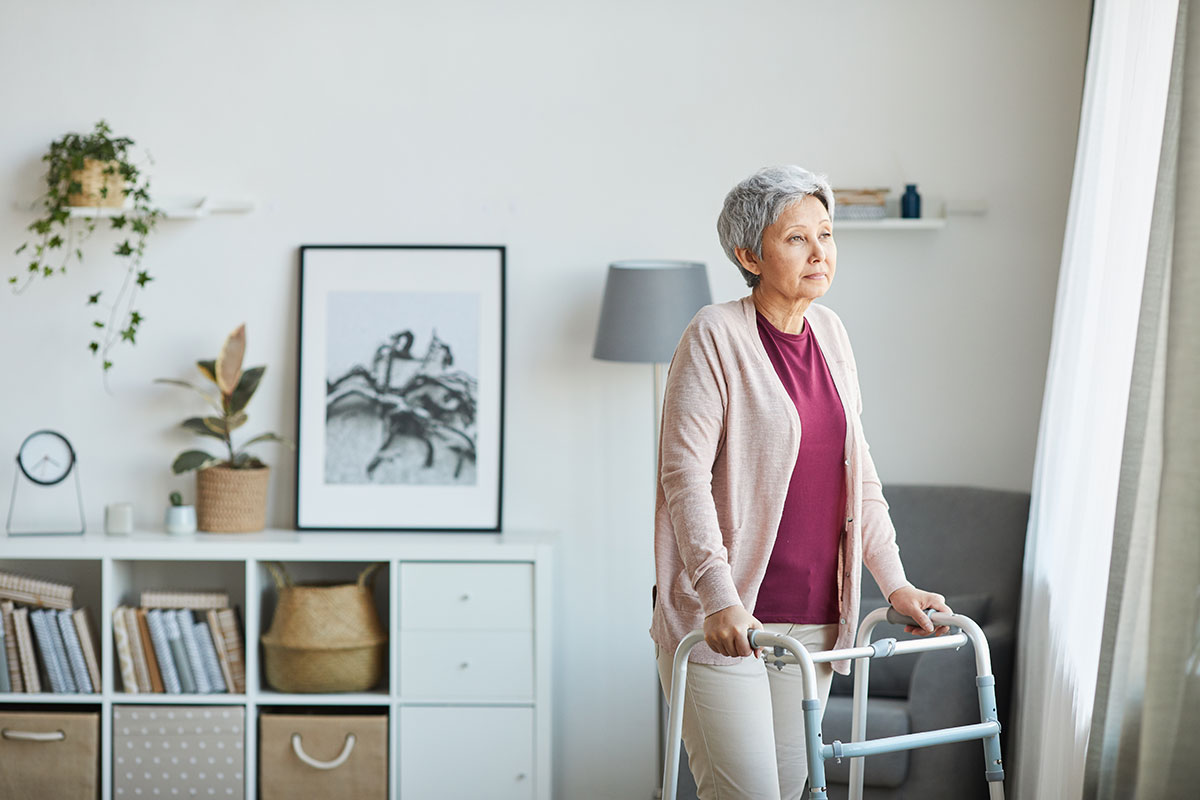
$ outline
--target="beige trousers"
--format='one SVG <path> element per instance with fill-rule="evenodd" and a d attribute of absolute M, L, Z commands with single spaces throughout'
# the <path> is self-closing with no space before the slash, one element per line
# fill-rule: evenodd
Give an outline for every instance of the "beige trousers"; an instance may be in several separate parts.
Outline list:
<path fill-rule="evenodd" d="M 683 741 L 701 800 L 801 800 L 808 774 L 802 709 L 803 683 L 799 665 L 788 665 L 780 670 L 750 656 L 733 665 L 723 666 L 689 663 L 686 681 L 683 722 Z M 810 651 L 829 650 L 837 637 L 838 625 L 778 624 L 764 624 L 766 631 L 793 636 Z M 656 648 L 660 682 L 669 699 L 674 654 Z M 823 715 L 832 679 L 832 667 L 828 664 L 816 664 L 818 691 Z"/>

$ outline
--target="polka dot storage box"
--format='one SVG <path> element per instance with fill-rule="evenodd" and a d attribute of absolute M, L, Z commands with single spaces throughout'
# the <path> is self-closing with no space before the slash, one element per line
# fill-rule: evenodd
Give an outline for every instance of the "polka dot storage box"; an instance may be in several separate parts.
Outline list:
<path fill-rule="evenodd" d="M 115 705 L 113 711 L 113 798 L 198 798 L 243 800 L 245 794 L 244 757 L 244 706 L 187 706 Z"/>

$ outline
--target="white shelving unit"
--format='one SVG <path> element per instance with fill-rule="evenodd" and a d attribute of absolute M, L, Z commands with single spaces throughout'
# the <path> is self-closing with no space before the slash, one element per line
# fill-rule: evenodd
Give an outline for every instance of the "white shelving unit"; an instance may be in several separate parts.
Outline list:
<path fill-rule="evenodd" d="M 353 707 L 385 709 L 389 718 L 389 798 L 478 797 L 547 800 L 551 797 L 551 637 L 552 537 L 544 534 L 448 534 L 318 533 L 272 530 L 256 534 L 171 536 L 147 532 L 118 538 L 92 533 L 79 537 L 0 537 L 0 568 L 75 585 L 75 606 L 87 607 L 100 639 L 102 691 L 96 694 L 0 693 L 0 708 L 78 704 L 100 711 L 101 799 L 113 799 L 113 705 L 231 705 L 245 707 L 245 797 L 257 798 L 258 710 Z M 342 694 L 291 694 L 274 691 L 265 683 L 259 638 L 268 626 L 276 593 L 265 561 L 283 561 L 295 580 L 352 580 L 368 563 L 387 562 L 375 577 L 375 599 L 380 618 L 390 633 L 384 685 L 373 691 Z M 247 694 L 136 694 L 119 691 L 111 619 L 117 605 L 137 605 L 142 589 L 222 589 L 239 608 L 245 627 Z"/>

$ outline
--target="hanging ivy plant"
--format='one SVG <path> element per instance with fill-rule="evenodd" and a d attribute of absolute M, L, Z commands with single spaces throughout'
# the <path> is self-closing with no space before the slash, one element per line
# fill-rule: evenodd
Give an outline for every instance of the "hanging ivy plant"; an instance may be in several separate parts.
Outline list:
<path fill-rule="evenodd" d="M 105 374 L 113 365 L 111 349 L 124 341 L 134 345 L 144 317 L 134 306 L 139 293 L 154 278 L 141 266 L 147 238 L 163 214 L 151 204 L 149 177 L 131 160 L 130 151 L 135 141 L 126 137 L 112 137 L 111 127 L 101 119 L 90 134 L 69 133 L 53 143 L 41 159 L 48 163 L 45 194 L 40 198 L 41 216 L 26 228 L 37 237 L 20 245 L 14 254 L 28 253 L 29 260 L 8 280 L 13 291 L 19 295 L 35 281 L 66 273 L 69 262 L 83 262 L 85 244 L 103 217 L 108 219 L 112 230 L 123 232 L 112 254 L 123 260 L 124 270 L 119 289 L 107 301 L 102 290 L 87 294 L 86 305 L 97 311 L 88 348 L 100 360 Z M 92 208 L 95 213 L 72 217 L 72 208 Z"/>

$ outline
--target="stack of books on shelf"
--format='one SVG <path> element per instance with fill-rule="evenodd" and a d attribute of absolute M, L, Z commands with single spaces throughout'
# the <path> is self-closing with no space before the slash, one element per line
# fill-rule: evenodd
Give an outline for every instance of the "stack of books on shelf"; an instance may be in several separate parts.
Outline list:
<path fill-rule="evenodd" d="M 128 693 L 199 694 L 245 692 L 244 651 L 236 614 L 230 606 L 228 595 L 222 592 L 144 591 L 141 596 L 141 607 L 118 606 L 113 613 L 113 633 L 123 689 Z"/>
<path fill-rule="evenodd" d="M 86 610 L 73 608 L 74 587 L 43 579 L 0 571 L 0 693 L 41 693 L 47 688 L 55 694 L 78 693 L 87 694 L 100 692 L 99 661 Z"/>
<path fill-rule="evenodd" d="M 885 218 L 886 196 L 890 190 L 884 188 L 880 189 L 835 189 L 835 215 L 838 220 L 876 220 Z"/>

